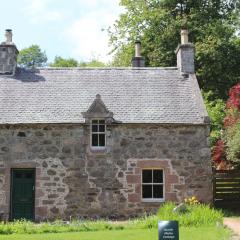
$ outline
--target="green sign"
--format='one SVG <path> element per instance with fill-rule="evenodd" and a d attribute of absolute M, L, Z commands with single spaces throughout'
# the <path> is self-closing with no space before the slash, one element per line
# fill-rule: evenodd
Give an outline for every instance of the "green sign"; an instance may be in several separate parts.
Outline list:
<path fill-rule="evenodd" d="M 158 230 L 159 240 L 179 240 L 179 229 L 178 222 L 176 221 L 159 221 L 158 224 Z"/>

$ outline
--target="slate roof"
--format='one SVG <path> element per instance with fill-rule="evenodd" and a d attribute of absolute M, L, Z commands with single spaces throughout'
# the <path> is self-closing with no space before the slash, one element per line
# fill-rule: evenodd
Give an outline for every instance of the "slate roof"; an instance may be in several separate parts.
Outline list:
<path fill-rule="evenodd" d="M 113 112 L 115 120 L 125 123 L 164 123 L 201 124 L 206 122 L 207 114 L 202 99 L 195 75 L 190 75 L 187 79 L 180 75 L 177 68 L 108 68 L 100 69 L 96 68 L 92 69 L 86 68 L 46 68 L 44 69 L 29 70 L 19 69 L 14 77 L 6 76 L 0 76 L 0 124 L 41 123 L 83 123 L 84 119 L 81 113 L 86 112 L 95 99 L 96 94 L 100 94 L 103 102 L 110 111 Z"/>

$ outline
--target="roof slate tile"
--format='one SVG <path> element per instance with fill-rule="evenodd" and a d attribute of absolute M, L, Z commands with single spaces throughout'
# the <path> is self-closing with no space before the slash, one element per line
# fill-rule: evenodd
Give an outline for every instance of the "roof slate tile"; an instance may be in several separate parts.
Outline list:
<path fill-rule="evenodd" d="M 14 77 L 6 76 L 0 76 L 0 124 L 39 123 L 80 123 L 84 122 L 81 112 L 86 112 L 94 100 L 96 95 L 100 94 L 104 103 L 109 110 L 114 113 L 114 119 L 124 123 L 169 123 L 200 124 L 204 123 L 204 119 L 207 115 L 195 76 L 190 75 L 188 79 L 180 75 L 177 68 L 106 68 L 100 69 L 96 68 L 92 69 L 86 68 L 46 68 L 44 69 L 29 70 L 19 69 Z"/>

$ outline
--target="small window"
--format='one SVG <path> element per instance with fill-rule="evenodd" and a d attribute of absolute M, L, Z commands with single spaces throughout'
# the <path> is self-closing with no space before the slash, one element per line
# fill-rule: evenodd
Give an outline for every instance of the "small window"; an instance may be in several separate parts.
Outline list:
<path fill-rule="evenodd" d="M 142 200 L 145 201 L 160 201 L 164 199 L 164 174 L 162 169 L 146 169 L 142 170 Z"/>
<path fill-rule="evenodd" d="M 94 147 L 105 147 L 106 145 L 106 129 L 105 120 L 92 120 L 91 131 L 91 146 Z"/>

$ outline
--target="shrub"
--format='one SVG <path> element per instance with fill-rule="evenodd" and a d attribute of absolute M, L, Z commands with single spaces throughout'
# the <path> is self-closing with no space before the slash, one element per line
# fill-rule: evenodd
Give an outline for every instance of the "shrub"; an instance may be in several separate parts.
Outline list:
<path fill-rule="evenodd" d="M 27 221 L 18 221 L 7 223 L 0 223 L 0 234 L 26 233 L 30 234 L 39 233 L 57 233 L 68 232 L 95 231 L 133 229 L 146 229 L 157 228 L 159 220 L 175 220 L 179 221 L 180 226 L 192 226 L 196 227 L 203 226 L 215 226 L 217 222 L 222 223 L 222 219 L 223 217 L 222 212 L 212 209 L 208 205 L 199 204 L 187 205 L 187 211 L 183 213 L 181 212 L 173 212 L 175 205 L 174 203 L 166 203 L 159 209 L 157 215 L 145 216 L 124 222 L 111 222 L 103 220 L 93 221 L 89 221 L 76 220 L 72 221 L 67 224 L 60 221 L 56 221 L 52 223 L 47 222 L 43 223 L 37 224 Z"/>
<path fill-rule="evenodd" d="M 160 220 L 175 220 L 179 222 L 180 226 L 184 226 L 186 227 L 190 226 L 194 227 L 205 226 L 215 226 L 217 222 L 222 223 L 223 219 L 223 215 L 221 211 L 216 210 L 207 205 L 201 204 L 187 205 L 187 211 L 183 213 L 175 212 L 173 210 L 176 204 L 172 203 L 165 203 L 164 206 L 159 209 L 157 215 Z"/>

